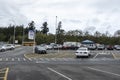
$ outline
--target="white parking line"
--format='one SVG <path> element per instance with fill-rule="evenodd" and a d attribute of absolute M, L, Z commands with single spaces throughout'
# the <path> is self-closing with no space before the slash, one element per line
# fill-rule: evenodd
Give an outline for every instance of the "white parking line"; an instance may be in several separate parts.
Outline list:
<path fill-rule="evenodd" d="M 0 58 L 0 61 L 2 61 L 2 58 Z"/>
<path fill-rule="evenodd" d="M 72 79 L 58 72 L 53 69 L 48 67 L 49 70 L 55 73 L 56 73 L 61 76 L 69 80 L 73 80 Z"/>
<path fill-rule="evenodd" d="M 117 76 L 119 76 L 120 78 L 120 74 L 113 73 L 111 72 L 105 71 L 98 69 L 90 67 L 87 67 L 92 70 L 97 71 L 104 73 L 111 74 Z"/>
<path fill-rule="evenodd" d="M 93 58 L 95 59 L 99 54 L 98 52 Z"/>

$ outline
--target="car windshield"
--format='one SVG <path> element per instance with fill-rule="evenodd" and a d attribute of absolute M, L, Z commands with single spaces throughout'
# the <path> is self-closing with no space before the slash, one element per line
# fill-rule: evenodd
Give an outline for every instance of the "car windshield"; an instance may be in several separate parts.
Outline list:
<path fill-rule="evenodd" d="M 99 45 L 99 47 L 104 47 L 104 45 Z"/>
<path fill-rule="evenodd" d="M 78 50 L 84 51 L 88 49 L 85 48 L 79 48 Z"/>
<path fill-rule="evenodd" d="M 38 46 L 38 49 L 46 49 L 44 47 Z"/>

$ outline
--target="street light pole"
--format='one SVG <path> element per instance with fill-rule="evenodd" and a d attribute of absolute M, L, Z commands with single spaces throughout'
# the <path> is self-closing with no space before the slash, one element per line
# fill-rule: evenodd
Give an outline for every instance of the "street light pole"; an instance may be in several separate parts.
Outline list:
<path fill-rule="evenodd" d="M 23 27 L 23 32 L 22 41 L 22 45 L 25 45 L 23 44 L 24 40 L 24 25 Z"/>
<path fill-rule="evenodd" d="M 9 20 L 12 21 L 14 25 L 13 24 L 14 29 L 13 40 L 13 44 L 15 44 L 15 27 L 16 25 L 14 20 L 12 19 Z"/>
<path fill-rule="evenodd" d="M 13 44 L 15 44 L 15 25 L 14 28 L 14 33 Z"/>

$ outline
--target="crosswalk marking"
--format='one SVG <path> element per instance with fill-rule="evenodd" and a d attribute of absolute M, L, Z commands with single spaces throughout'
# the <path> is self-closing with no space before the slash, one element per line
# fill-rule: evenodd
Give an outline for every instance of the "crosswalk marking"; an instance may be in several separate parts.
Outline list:
<path fill-rule="evenodd" d="M 8 58 L 6 58 L 6 61 L 8 61 Z"/>
<path fill-rule="evenodd" d="M 30 61 L 32 61 L 32 59 L 30 58 L 27 59 Z"/>
<path fill-rule="evenodd" d="M 2 58 L 0 58 L 0 61 L 2 61 Z"/>
<path fill-rule="evenodd" d="M 13 61 L 16 59 L 12 58 L 12 62 Z"/>
<path fill-rule="evenodd" d="M 18 58 L 18 61 L 20 61 L 20 58 Z"/>
<path fill-rule="evenodd" d="M 23 62 L 34 62 L 38 61 L 45 62 L 43 61 L 50 62 L 54 61 L 52 62 L 57 61 L 63 62 L 61 61 L 66 62 L 70 62 L 68 61 L 74 62 L 75 61 L 80 62 L 84 60 L 94 61 L 95 59 L 95 61 L 98 60 L 114 60 L 112 59 L 104 57 L 99 59 L 93 58 L 85 59 L 79 58 L 81 59 L 71 58 L 28 58 L 30 59 L 25 58 L 15 57 L 14 58 L 10 57 L 8 58 L 4 57 L 0 57 L 0 62 L 4 61 L 9 62 L 16 62 L 14 61 Z M 120 60 L 120 59 L 117 59 L 118 60 Z M 117 60 L 115 59 L 113 59 L 115 60 Z"/>
<path fill-rule="evenodd" d="M 27 61 L 25 60 L 27 59 L 23 58 L 24 61 Z"/>
<path fill-rule="evenodd" d="M 32 61 L 32 59 L 28 60 L 25 58 L 16 58 L 18 57 L 12 58 L 8 58 L 2 57 L 4 58 L 0 58 L 0 62 L 5 61 L 9 61 L 7 62 L 11 61 L 13 62 L 16 61 L 20 61 L 18 62 L 23 61 Z"/>

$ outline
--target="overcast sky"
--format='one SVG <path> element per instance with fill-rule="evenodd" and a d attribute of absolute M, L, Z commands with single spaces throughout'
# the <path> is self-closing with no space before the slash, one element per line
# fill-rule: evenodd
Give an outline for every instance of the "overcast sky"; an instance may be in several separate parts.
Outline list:
<path fill-rule="evenodd" d="M 99 31 L 103 33 L 107 31 L 108 31 L 112 34 L 117 30 L 119 30 L 120 28 L 120 0 L 0 0 L 0 25 L 5 26 L 11 24 L 17 24 L 15 25 L 23 24 L 27 26 L 28 23 L 32 20 L 34 20 L 36 24 L 37 29 L 41 29 L 39 28 L 41 27 L 43 22 L 46 21 L 48 22 L 48 26 L 50 30 L 51 33 L 55 33 L 55 24 L 56 16 L 58 16 L 57 21 L 62 21 L 62 28 L 66 31 L 70 30 L 74 30 L 76 29 L 85 31 L 87 30 L 90 32 Z"/>

